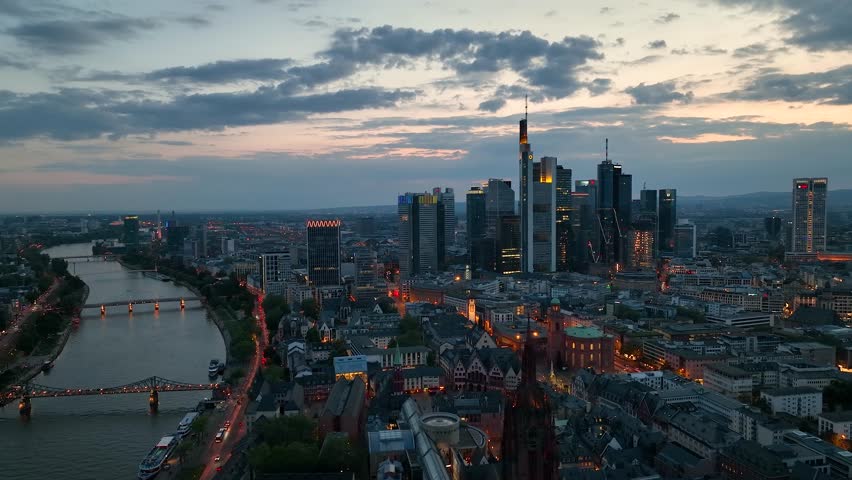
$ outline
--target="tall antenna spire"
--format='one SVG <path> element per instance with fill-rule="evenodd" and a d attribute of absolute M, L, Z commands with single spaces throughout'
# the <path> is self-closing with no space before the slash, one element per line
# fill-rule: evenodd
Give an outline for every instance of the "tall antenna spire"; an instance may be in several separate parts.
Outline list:
<path fill-rule="evenodd" d="M 528 95 L 525 95 L 525 120 L 528 119 Z"/>
<path fill-rule="evenodd" d="M 605 141 L 605 161 L 608 162 L 609 162 L 608 151 L 608 138 L 606 138 Z"/>

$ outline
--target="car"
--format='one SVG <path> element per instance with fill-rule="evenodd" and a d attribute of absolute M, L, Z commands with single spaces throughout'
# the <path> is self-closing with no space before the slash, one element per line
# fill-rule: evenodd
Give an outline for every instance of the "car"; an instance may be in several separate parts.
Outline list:
<path fill-rule="evenodd" d="M 217 466 L 216 468 L 216 472 L 220 472 L 222 471 L 222 467 L 221 466 Z"/>
<path fill-rule="evenodd" d="M 231 425 L 231 422 L 229 421 L 225 421 L 224 426 L 224 427 L 227 431 L 230 427 Z"/>
<path fill-rule="evenodd" d="M 220 455 L 216 455 L 213 460 L 214 460 L 214 463 L 219 463 L 221 461 L 221 457 Z"/>

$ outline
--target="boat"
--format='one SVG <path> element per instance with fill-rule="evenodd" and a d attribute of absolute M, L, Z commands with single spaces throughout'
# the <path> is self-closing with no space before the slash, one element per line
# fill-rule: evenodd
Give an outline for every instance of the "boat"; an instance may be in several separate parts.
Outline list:
<path fill-rule="evenodd" d="M 52 369 L 54 365 L 52 361 L 50 360 L 45 360 L 42 365 L 41 369 L 44 373 Z"/>
<path fill-rule="evenodd" d="M 155 477 L 160 471 L 177 445 L 178 441 L 178 436 L 173 434 L 162 437 L 159 442 L 155 445 L 142 461 L 139 466 L 138 477 L 141 480 L 149 480 Z"/>
<path fill-rule="evenodd" d="M 182 438 L 187 436 L 190 432 L 192 424 L 199 415 L 199 413 L 195 412 L 188 412 L 183 418 L 179 424 L 176 433 Z"/>
<path fill-rule="evenodd" d="M 208 369 L 209 376 L 212 377 L 219 375 L 219 368 L 220 362 L 216 359 L 212 359 L 210 362 Z"/>

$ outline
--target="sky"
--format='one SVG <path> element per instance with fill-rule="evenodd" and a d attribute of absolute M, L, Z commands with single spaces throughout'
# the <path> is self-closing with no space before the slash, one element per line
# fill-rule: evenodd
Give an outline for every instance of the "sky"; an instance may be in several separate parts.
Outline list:
<path fill-rule="evenodd" d="M 593 178 L 608 137 L 610 157 L 633 175 L 635 196 L 641 188 L 676 188 L 681 195 L 719 195 L 788 190 L 796 176 L 828 176 L 830 189 L 852 188 L 852 0 L 778 0 L 442 1 L 232 0 L 228 1 L 0 0 L 0 212 L 274 210 L 393 204 L 397 194 L 451 186 L 461 202 L 467 189 L 490 178 L 517 179 L 517 124 L 528 96 L 530 139 L 536 156 L 554 156 L 579 179 Z"/>

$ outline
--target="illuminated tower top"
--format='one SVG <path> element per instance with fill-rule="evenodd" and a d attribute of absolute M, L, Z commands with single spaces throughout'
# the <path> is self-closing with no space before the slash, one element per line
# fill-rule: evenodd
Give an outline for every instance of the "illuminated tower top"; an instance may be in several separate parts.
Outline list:
<path fill-rule="evenodd" d="M 524 119 L 520 121 L 520 131 L 519 142 L 522 146 L 528 144 L 527 124 L 528 116 L 527 102 L 527 98 L 525 95 L 525 115 Z"/>

